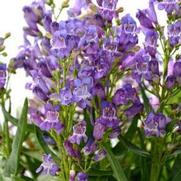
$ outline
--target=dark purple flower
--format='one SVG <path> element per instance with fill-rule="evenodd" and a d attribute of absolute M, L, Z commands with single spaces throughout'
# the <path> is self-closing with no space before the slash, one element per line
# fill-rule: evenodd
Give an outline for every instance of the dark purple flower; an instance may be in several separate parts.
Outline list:
<path fill-rule="evenodd" d="M 0 89 L 1 89 L 5 86 L 6 78 L 6 64 L 0 64 Z"/>
<path fill-rule="evenodd" d="M 125 114 L 128 118 L 132 118 L 138 114 L 142 112 L 144 107 L 143 104 L 139 103 L 134 103 L 132 106 L 125 110 Z"/>
<path fill-rule="evenodd" d="M 181 61 L 177 61 L 177 63 L 176 61 L 173 67 L 173 74 L 175 77 L 180 76 L 181 76 Z"/>
<path fill-rule="evenodd" d="M 97 122 L 96 122 L 94 126 L 93 135 L 96 140 L 101 140 L 102 139 L 105 132 L 106 127 L 101 123 Z"/>
<path fill-rule="evenodd" d="M 159 113 L 155 114 L 151 112 L 147 117 L 146 121 L 144 123 L 144 127 L 145 135 L 148 136 L 155 136 L 159 137 L 164 135 L 166 132 L 166 126 L 170 121 L 170 119 L 165 116 L 161 113 Z"/>
<path fill-rule="evenodd" d="M 68 155 L 75 158 L 79 158 L 80 156 L 80 152 L 76 149 L 74 148 L 72 143 L 69 142 L 71 141 L 66 140 L 64 143 L 64 147 Z"/>
<path fill-rule="evenodd" d="M 104 99 L 105 97 L 105 91 L 103 86 L 99 83 L 97 83 L 91 90 L 92 95 L 95 96 L 100 97 L 98 98 Z"/>
<path fill-rule="evenodd" d="M 47 175 L 48 174 L 54 176 L 58 173 L 59 169 L 58 165 L 54 162 L 50 154 L 46 155 L 43 155 L 43 162 L 40 166 L 36 171 L 36 173 L 42 172 L 42 173 Z"/>
<path fill-rule="evenodd" d="M 148 65 L 148 70 L 153 74 L 159 75 L 159 65 L 157 60 L 151 60 Z"/>
<path fill-rule="evenodd" d="M 133 87 L 129 84 L 127 84 L 123 86 L 123 88 L 118 89 L 114 95 L 112 99 L 113 103 L 116 105 L 125 105 L 129 103 L 130 102 L 134 102 L 138 100 L 138 98 L 137 93 L 135 88 L 131 88 Z"/>
<path fill-rule="evenodd" d="M 47 94 L 43 92 L 43 91 L 40 87 L 36 86 L 33 88 L 33 93 L 39 98 L 44 101 L 47 101 L 48 99 L 48 98 Z"/>
<path fill-rule="evenodd" d="M 172 75 L 171 75 L 167 77 L 166 82 L 166 86 L 169 90 L 170 89 L 174 88 L 176 81 L 175 77 Z"/>
<path fill-rule="evenodd" d="M 174 64 L 173 69 L 173 74 L 175 77 L 178 84 L 181 85 L 181 61 L 178 61 Z"/>
<path fill-rule="evenodd" d="M 90 138 L 89 138 L 88 142 L 86 144 L 83 149 L 84 150 L 82 150 L 85 155 L 93 154 L 97 149 L 97 146 L 94 140 Z"/>
<path fill-rule="evenodd" d="M 88 175 L 86 173 L 80 172 L 77 174 L 77 181 L 88 181 Z"/>
<path fill-rule="evenodd" d="M 117 115 L 116 109 L 114 105 L 108 102 L 104 102 L 102 105 L 102 113 L 101 117 L 96 120 L 96 122 L 98 122 L 106 126 L 106 128 L 113 128 L 118 127 L 120 122 L 119 119 L 118 120 L 116 113 Z"/>
<path fill-rule="evenodd" d="M 106 151 L 103 149 L 96 151 L 95 154 L 94 159 L 95 161 L 99 161 L 105 158 L 106 156 Z"/>
<path fill-rule="evenodd" d="M 86 133 L 86 122 L 84 121 L 80 121 L 80 122 L 73 126 L 73 132 L 72 136 L 69 137 L 69 141 L 72 143 L 78 144 L 79 145 L 83 139 L 84 143 L 85 142 L 87 141 L 87 137 L 85 133 Z"/>
<path fill-rule="evenodd" d="M 154 29 L 153 22 L 150 17 L 147 10 L 139 10 L 137 14 L 136 13 L 136 17 L 137 17 L 139 21 L 142 26 L 148 29 Z"/>

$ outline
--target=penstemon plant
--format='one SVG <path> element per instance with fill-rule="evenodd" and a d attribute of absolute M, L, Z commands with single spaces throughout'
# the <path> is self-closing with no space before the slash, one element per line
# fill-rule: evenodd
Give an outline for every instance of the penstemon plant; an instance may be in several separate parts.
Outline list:
<path fill-rule="evenodd" d="M 0 64 L 0 90 L 1 106 L 4 117 L 4 126 L 1 130 L 3 138 L 1 156 L 2 164 L 1 169 L 2 175 L 0 179 L 29 180 L 41 180 L 41 174 L 45 179 L 65 181 L 124 181 L 133 180 L 150 181 L 179 180 L 181 176 L 180 164 L 181 160 L 180 137 L 181 123 L 181 56 L 180 52 L 181 38 L 181 2 L 177 0 L 149 0 L 148 8 L 137 12 L 136 17 L 139 23 L 129 14 L 123 15 L 123 8 L 118 6 L 122 1 L 114 0 L 64 0 L 59 4 L 51 0 L 38 0 L 23 8 L 24 16 L 27 25 L 24 29 L 24 42 L 17 56 L 10 61 L 7 70 L 5 64 Z M 27 83 L 25 87 L 32 92 L 32 98 L 25 99 L 20 118 L 14 118 L 11 114 L 11 100 L 9 87 L 5 86 L 6 76 L 16 72 L 20 68 L 24 69 L 31 81 Z M 157 11 L 165 11 L 166 24 L 159 22 Z M 9 130 L 9 126 L 18 127 L 14 139 Z M 142 45 L 139 41 L 140 35 L 145 37 Z M 0 48 L 4 45 L 0 38 Z"/>

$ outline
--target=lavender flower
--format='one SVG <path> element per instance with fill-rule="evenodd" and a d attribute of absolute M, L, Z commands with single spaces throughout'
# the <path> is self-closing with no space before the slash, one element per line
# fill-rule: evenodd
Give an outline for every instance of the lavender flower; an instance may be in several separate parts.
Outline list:
<path fill-rule="evenodd" d="M 148 136 L 158 136 L 156 137 L 164 136 L 164 135 L 166 132 L 166 126 L 170 121 L 170 119 L 166 117 L 166 116 L 161 113 L 159 113 L 155 114 L 151 112 L 147 117 L 146 121 L 144 123 L 144 127 L 145 135 Z"/>
<path fill-rule="evenodd" d="M 5 86 L 6 78 L 6 64 L 0 64 L 0 89 L 1 89 Z"/>
<path fill-rule="evenodd" d="M 64 126 L 60 121 L 58 117 L 59 117 L 58 112 L 57 112 L 54 110 L 46 110 L 45 117 L 45 118 L 41 124 L 39 125 L 42 130 L 44 130 L 48 131 L 52 129 L 55 129 L 58 134 L 59 134 L 63 131 L 64 127 Z"/>
<path fill-rule="evenodd" d="M 36 173 L 42 172 L 44 174 L 48 174 L 54 176 L 58 173 L 59 169 L 58 165 L 54 162 L 50 154 L 46 155 L 43 155 L 43 163 L 39 166 L 41 167 L 37 168 Z"/>
<path fill-rule="evenodd" d="M 181 43 L 181 21 L 179 20 L 174 23 L 169 25 L 168 28 L 168 33 L 169 41 L 171 46 L 180 45 Z"/>
<path fill-rule="evenodd" d="M 86 131 L 86 122 L 84 121 L 80 121 L 80 122 L 75 125 L 74 124 L 73 131 L 73 135 L 69 137 L 69 141 L 72 143 L 75 143 L 79 145 L 83 139 L 84 143 L 85 142 L 87 141 L 87 137 L 85 133 Z"/>
<path fill-rule="evenodd" d="M 160 10 L 164 10 L 163 9 L 169 14 L 170 14 L 174 11 L 178 11 L 179 7 L 179 0 L 163 0 L 163 1 L 158 3 L 158 7 Z"/>
<path fill-rule="evenodd" d="M 80 181 L 88 181 L 88 175 L 82 172 L 79 172 L 77 175 L 77 180 Z"/>
<path fill-rule="evenodd" d="M 96 151 L 95 154 L 94 159 L 95 161 L 99 161 L 105 158 L 106 156 L 106 151 L 103 149 Z"/>

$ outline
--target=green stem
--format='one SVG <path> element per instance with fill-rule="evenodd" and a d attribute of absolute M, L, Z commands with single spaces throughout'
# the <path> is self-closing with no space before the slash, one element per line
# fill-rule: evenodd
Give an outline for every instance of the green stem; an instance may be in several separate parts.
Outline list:
<path fill-rule="evenodd" d="M 156 143 L 156 139 L 155 142 L 153 142 L 152 158 L 151 167 L 150 181 L 158 181 L 159 176 L 161 168 L 160 155 L 158 147 Z"/>

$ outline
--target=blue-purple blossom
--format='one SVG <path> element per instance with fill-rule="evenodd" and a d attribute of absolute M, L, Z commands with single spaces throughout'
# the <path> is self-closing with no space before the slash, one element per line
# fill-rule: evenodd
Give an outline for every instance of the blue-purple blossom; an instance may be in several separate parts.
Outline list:
<path fill-rule="evenodd" d="M 131 14 L 126 14 L 128 15 L 123 16 L 121 20 L 121 28 L 124 33 L 129 34 L 134 34 L 137 30 L 137 26 L 135 20 L 129 15 Z"/>
<path fill-rule="evenodd" d="M 60 122 L 59 117 L 59 115 L 57 111 L 55 110 L 46 110 L 45 117 L 45 118 L 41 124 L 39 126 L 42 130 L 49 131 L 52 129 L 53 129 L 58 133 L 56 134 L 60 134 L 63 131 L 64 127 L 64 125 Z"/>
<path fill-rule="evenodd" d="M 64 143 L 64 147 L 68 155 L 75 158 L 79 158 L 80 156 L 80 152 L 75 148 L 74 148 L 72 143 L 68 140 L 67 139 Z"/>
<path fill-rule="evenodd" d="M 101 149 L 95 152 L 94 160 L 96 161 L 99 161 L 105 158 L 107 153 L 106 152 L 104 149 Z"/>
<path fill-rule="evenodd" d="M 54 176 L 58 173 L 59 169 L 58 165 L 54 162 L 50 154 L 46 155 L 43 155 L 43 162 L 39 167 L 38 169 L 37 167 L 36 173 L 42 172 L 42 174 L 50 175 Z"/>
<path fill-rule="evenodd" d="M 175 11 L 178 11 L 179 9 L 179 0 L 163 0 L 163 1 L 158 3 L 158 9 L 163 10 L 164 10 L 169 14 L 170 14 Z"/>
<path fill-rule="evenodd" d="M 173 67 L 173 74 L 175 77 L 178 84 L 181 85 L 181 61 L 177 61 L 177 63 L 176 61 Z"/>
<path fill-rule="evenodd" d="M 72 98 L 73 99 L 72 91 L 68 88 L 64 87 L 66 88 L 61 89 L 60 92 L 60 101 L 62 105 L 68 105 L 73 102 Z"/>
<path fill-rule="evenodd" d="M 179 20 L 174 23 L 169 25 L 168 26 L 168 33 L 169 41 L 171 46 L 180 45 L 181 45 L 181 21 Z"/>
<path fill-rule="evenodd" d="M 82 151 L 83 151 L 84 155 L 86 155 L 93 154 L 97 149 L 97 145 L 93 139 L 91 138 L 89 138 L 88 142 L 87 142 Z"/>
<path fill-rule="evenodd" d="M 171 75 L 167 77 L 166 82 L 166 88 L 171 89 L 173 89 L 175 85 L 176 81 L 176 78 L 172 75 Z"/>
<path fill-rule="evenodd" d="M 88 181 L 88 175 L 86 173 L 80 172 L 77 174 L 77 181 Z"/>
<path fill-rule="evenodd" d="M 72 143 L 78 144 L 79 145 L 83 139 L 84 143 L 85 142 L 87 141 L 87 137 L 85 133 L 86 133 L 86 122 L 84 121 L 80 121 L 80 122 L 73 126 L 73 134 L 69 137 L 69 141 Z"/>
<path fill-rule="evenodd" d="M 5 86 L 6 78 L 6 64 L 0 64 L 0 89 L 1 89 Z"/>
<path fill-rule="evenodd" d="M 157 114 L 151 112 L 147 117 L 146 121 L 144 123 L 144 127 L 145 135 L 148 136 L 158 136 L 156 137 L 164 136 L 166 132 L 166 126 L 170 121 L 170 119 L 166 117 L 166 116 L 161 113 L 157 113 Z"/>

